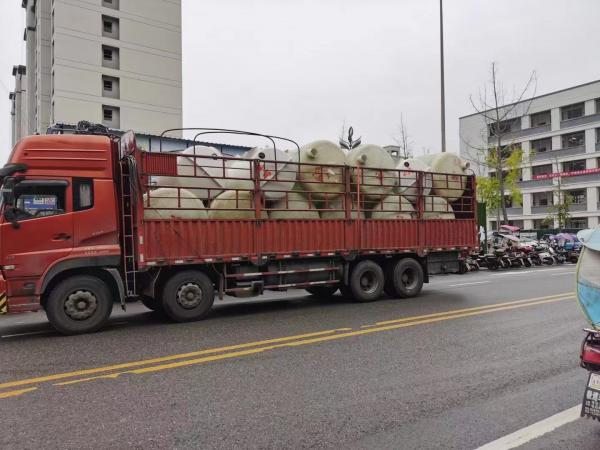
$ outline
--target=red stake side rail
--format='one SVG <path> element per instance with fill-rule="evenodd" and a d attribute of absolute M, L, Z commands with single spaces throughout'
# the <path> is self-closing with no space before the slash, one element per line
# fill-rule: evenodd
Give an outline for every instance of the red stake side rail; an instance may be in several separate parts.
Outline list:
<path fill-rule="evenodd" d="M 145 219 L 144 212 L 150 208 L 148 197 L 160 187 L 150 181 L 155 176 L 177 176 L 178 154 L 150 153 L 136 149 L 132 153 L 139 168 L 138 181 L 144 197 L 138 195 L 136 221 L 138 237 L 136 261 L 140 270 L 153 266 L 244 261 L 261 263 L 269 259 L 287 259 L 299 257 L 348 256 L 366 254 L 385 254 L 410 253 L 425 256 L 433 252 L 472 250 L 478 248 L 478 241 L 475 214 L 475 176 L 462 176 L 465 189 L 463 196 L 451 204 L 456 219 L 426 219 L 422 216 L 431 209 L 431 195 L 423 195 L 424 172 L 417 172 L 417 198 L 410 198 L 415 207 L 412 219 L 366 219 L 359 213 L 370 205 L 357 194 L 357 186 L 352 180 L 353 167 L 313 165 L 322 173 L 328 169 L 341 172 L 344 186 L 341 205 L 345 219 L 266 219 L 264 213 L 272 211 L 265 199 L 269 189 L 261 188 L 266 170 L 260 164 L 282 165 L 282 161 L 262 161 L 225 157 L 214 157 L 214 167 L 227 180 L 226 166 L 233 160 L 247 162 L 248 171 L 242 180 L 251 181 L 255 189 L 237 189 L 238 195 L 248 192 L 253 200 L 250 210 L 254 210 L 254 219 L 179 219 L 175 218 Z M 400 187 L 416 173 L 402 170 L 378 170 L 369 168 L 371 176 L 358 177 L 365 185 L 376 186 L 396 177 Z M 308 164 L 287 163 L 287 168 L 270 172 L 270 180 L 277 181 L 287 169 L 297 171 Z M 382 195 L 389 203 L 400 202 L 400 193 Z M 327 198 L 314 208 L 320 212 L 324 210 L 323 203 L 329 203 Z M 446 174 L 436 174 L 445 177 L 449 187 L 452 183 Z M 191 165 L 195 167 L 194 155 L 189 157 Z M 186 201 L 178 196 L 178 207 Z M 194 174 L 190 178 L 203 178 L 202 174 Z M 179 193 L 182 187 L 169 185 Z M 206 209 L 210 210 L 210 200 L 206 202 Z M 316 193 L 305 191 L 309 197 Z M 285 191 L 284 198 L 292 191 Z"/>

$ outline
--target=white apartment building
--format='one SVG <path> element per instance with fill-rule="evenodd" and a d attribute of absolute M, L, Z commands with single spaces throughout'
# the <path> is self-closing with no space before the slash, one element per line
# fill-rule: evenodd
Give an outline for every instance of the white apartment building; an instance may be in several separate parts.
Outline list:
<path fill-rule="evenodd" d="M 181 0 L 22 0 L 22 5 L 26 10 L 26 65 L 24 69 L 16 69 L 15 93 L 11 93 L 13 120 L 13 138 L 15 142 L 27 134 L 44 133 L 52 123 L 76 123 L 82 119 L 119 129 L 132 129 L 148 133 L 159 133 L 168 128 L 182 127 L 182 77 Z"/>
<path fill-rule="evenodd" d="M 535 97 L 518 105 L 506 122 L 507 133 L 503 135 L 502 145 L 516 145 L 522 148 L 524 156 L 520 185 L 523 196 L 522 205 L 512 205 L 508 208 L 509 224 L 526 229 L 539 229 L 549 227 L 542 222 L 550 215 L 549 207 L 557 201 L 557 190 L 560 182 L 560 190 L 570 193 L 574 203 L 570 207 L 570 218 L 566 228 L 579 228 L 594 227 L 599 224 L 600 204 L 600 80 Z M 491 148 L 495 146 L 497 137 L 492 137 L 485 119 L 482 114 L 473 114 L 459 118 L 461 140 L 460 153 L 463 158 L 473 161 L 474 148 Z M 488 226 L 497 230 L 495 211 L 488 211 Z M 485 168 L 478 166 L 479 174 L 485 175 Z"/>

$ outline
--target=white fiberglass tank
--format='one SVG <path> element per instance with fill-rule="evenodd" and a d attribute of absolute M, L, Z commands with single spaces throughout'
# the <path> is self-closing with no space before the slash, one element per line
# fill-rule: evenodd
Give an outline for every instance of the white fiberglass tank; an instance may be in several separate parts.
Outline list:
<path fill-rule="evenodd" d="M 333 142 L 326 140 L 318 140 L 305 145 L 300 148 L 299 160 L 300 162 L 299 179 L 305 191 L 310 191 L 312 200 L 322 200 L 326 198 L 331 200 L 340 195 L 344 190 L 343 167 L 346 162 L 346 155 L 342 149 Z M 294 152 L 290 153 L 295 156 Z"/>
<path fill-rule="evenodd" d="M 423 180 L 423 195 L 428 195 L 431 193 L 432 183 L 432 175 L 428 173 L 429 167 L 422 159 L 406 159 L 398 163 L 397 168 L 398 170 L 402 170 L 404 172 L 400 172 L 400 181 L 399 192 L 408 198 L 411 202 L 415 203 L 417 199 L 417 171 L 423 172 L 422 178 Z"/>
<path fill-rule="evenodd" d="M 424 206 L 423 219 L 454 219 L 455 215 L 452 207 L 444 198 L 436 196 L 426 196 L 424 199 Z"/>
<path fill-rule="evenodd" d="M 345 219 L 344 201 L 344 197 L 338 197 L 326 203 L 322 202 L 320 214 L 321 219 Z M 358 214 L 358 208 L 357 204 L 353 202 L 351 207 L 352 209 L 350 215 L 351 219 L 356 219 L 360 217 L 361 219 L 365 219 L 365 215 L 363 209 Z"/>
<path fill-rule="evenodd" d="M 360 191 L 368 198 L 375 200 L 379 200 L 381 196 L 389 193 L 392 189 L 398 185 L 398 174 L 394 160 L 387 151 L 380 147 L 375 145 L 366 144 L 358 146 L 349 152 L 346 159 L 347 165 L 351 167 L 351 171 L 354 183 L 360 187 Z"/>
<path fill-rule="evenodd" d="M 221 193 L 217 198 L 212 201 L 208 214 L 208 219 L 255 219 L 255 212 L 253 200 L 253 192 L 229 190 Z M 268 214 L 262 210 L 261 218 L 266 219 Z"/>
<path fill-rule="evenodd" d="M 435 194 L 445 198 L 450 202 L 455 201 L 462 197 L 466 188 L 468 171 L 470 163 L 463 160 L 453 153 L 445 152 L 433 155 L 429 155 L 430 161 L 430 171 L 434 172 L 433 177 L 433 191 Z"/>
<path fill-rule="evenodd" d="M 320 218 L 318 210 L 308 202 L 305 196 L 298 192 L 292 192 L 287 193 L 287 198 L 285 197 L 275 201 L 271 207 L 268 214 L 270 219 L 318 219 Z"/>
<path fill-rule="evenodd" d="M 214 198 L 220 194 L 223 190 L 224 162 L 221 152 L 213 147 L 197 145 L 176 153 L 182 155 L 191 155 L 191 157 L 181 156 L 177 158 L 177 177 L 163 176 L 159 176 L 153 177 L 152 182 L 158 187 L 183 187 L 187 189 L 198 198 L 206 200 Z"/>
<path fill-rule="evenodd" d="M 266 199 L 271 200 L 279 199 L 284 197 L 286 192 L 291 191 L 297 179 L 298 165 L 293 163 L 294 153 L 268 147 L 266 148 L 254 148 L 250 150 L 243 155 L 241 160 L 234 160 L 227 166 L 226 173 L 227 176 L 226 185 L 228 189 L 243 189 L 254 190 L 253 171 L 252 173 L 253 162 L 247 160 L 260 160 L 259 164 L 260 184 Z"/>
<path fill-rule="evenodd" d="M 205 219 L 208 217 L 202 200 L 196 197 L 193 193 L 186 189 L 168 188 L 159 188 L 150 191 L 144 195 L 143 202 L 145 219 Z"/>
<path fill-rule="evenodd" d="M 371 212 L 371 219 L 411 219 L 414 217 L 415 209 L 411 202 L 406 199 L 405 197 L 396 195 L 390 195 L 374 206 Z"/>

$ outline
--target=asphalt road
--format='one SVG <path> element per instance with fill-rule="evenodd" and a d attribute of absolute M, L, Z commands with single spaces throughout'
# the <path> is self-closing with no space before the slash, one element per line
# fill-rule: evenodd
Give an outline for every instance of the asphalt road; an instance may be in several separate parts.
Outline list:
<path fill-rule="evenodd" d="M 370 304 L 354 304 L 339 298 L 324 300 L 305 295 L 302 291 L 272 294 L 260 302 L 221 301 L 205 321 L 176 325 L 134 303 L 126 313 L 115 310 L 109 326 L 97 334 L 69 337 L 60 336 L 49 328 L 42 313 L 12 316 L 0 319 L 0 410 L 2 414 L 1 448 L 78 448 L 307 448 L 474 449 L 579 404 L 588 375 L 578 367 L 578 353 L 585 321 L 573 297 L 574 266 L 567 266 L 434 277 L 417 300 L 384 299 Z M 525 444 L 522 449 L 572 448 L 576 449 L 597 448 L 600 424 L 580 418 Z"/>

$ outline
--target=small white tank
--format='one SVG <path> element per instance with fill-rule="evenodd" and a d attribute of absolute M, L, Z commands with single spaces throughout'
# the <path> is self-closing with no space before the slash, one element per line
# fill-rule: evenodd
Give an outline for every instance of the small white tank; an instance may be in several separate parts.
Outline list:
<path fill-rule="evenodd" d="M 268 214 L 270 219 L 319 219 L 319 213 L 300 192 L 291 192 L 287 193 L 287 200 L 285 197 L 278 200 L 274 201 Z"/>
<path fill-rule="evenodd" d="M 203 202 L 187 189 L 179 189 L 179 194 L 177 188 L 159 188 L 150 191 L 144 195 L 143 202 L 145 208 L 157 208 L 155 209 L 144 209 L 144 219 L 207 219 L 207 215 Z"/>
<path fill-rule="evenodd" d="M 189 157 L 181 156 L 177 158 L 177 171 L 178 177 L 160 176 L 153 177 L 152 183 L 159 187 L 166 186 L 183 187 L 187 189 L 198 198 L 206 200 L 210 198 L 214 198 L 224 190 L 222 185 L 224 172 L 223 165 L 225 164 L 220 151 L 213 147 L 198 145 L 190 147 L 177 154 L 186 155 L 195 155 L 198 157 Z"/>
<path fill-rule="evenodd" d="M 467 183 L 467 173 L 470 163 L 459 158 L 456 154 L 446 152 L 433 155 L 428 155 L 430 162 L 430 172 L 438 172 L 433 174 L 433 191 L 435 194 L 445 198 L 451 202 L 456 200 L 462 197 Z"/>
<path fill-rule="evenodd" d="M 298 164 L 290 164 L 293 160 L 294 154 L 272 148 L 253 148 L 243 155 L 243 160 L 232 160 L 226 169 L 227 179 L 225 184 L 228 189 L 243 189 L 252 190 L 254 187 L 253 175 L 252 171 L 253 163 L 246 160 L 260 160 L 266 162 L 260 162 L 259 165 L 261 184 L 266 200 L 272 200 L 279 199 L 285 196 L 285 192 L 290 192 L 296 181 L 298 173 Z"/>
<path fill-rule="evenodd" d="M 397 166 L 397 170 L 404 170 L 400 174 L 400 181 L 399 192 L 408 198 L 412 202 L 416 202 L 417 190 L 417 173 L 413 171 L 419 171 L 423 172 L 423 195 L 428 195 L 431 193 L 432 183 L 432 177 L 430 173 L 426 173 L 429 171 L 429 166 L 423 161 L 419 159 L 407 159 L 399 162 Z"/>
<path fill-rule="evenodd" d="M 330 167 L 333 166 L 344 166 L 346 162 L 346 156 L 343 150 L 331 141 L 324 140 L 320 140 L 309 143 L 300 148 L 300 161 L 299 180 L 302 184 L 302 188 L 307 191 L 312 191 L 312 199 L 324 199 L 325 197 L 332 199 L 344 192 L 343 167 Z M 295 156 L 294 152 L 290 153 Z"/>
<path fill-rule="evenodd" d="M 221 193 L 217 198 L 212 201 L 208 215 L 208 219 L 255 219 L 255 212 L 253 204 L 253 192 L 243 191 L 228 190 Z M 261 218 L 265 219 L 268 217 L 266 212 L 262 210 Z"/>
<path fill-rule="evenodd" d="M 451 206 L 444 198 L 436 196 L 428 196 L 424 198 L 424 206 L 423 219 L 455 219 L 455 215 Z"/>
<path fill-rule="evenodd" d="M 412 203 L 402 196 L 391 195 L 385 198 L 374 206 L 371 212 L 371 219 L 411 219 L 414 217 L 415 209 L 412 204 Z"/>
<path fill-rule="evenodd" d="M 321 219 L 345 219 L 344 202 L 344 197 L 338 197 L 328 202 L 326 206 L 322 203 L 320 214 Z M 352 203 L 352 210 L 350 216 L 352 219 L 356 219 L 360 217 L 361 219 L 365 219 L 365 214 L 363 210 L 360 211 L 360 215 L 358 212 L 356 203 Z"/>
<path fill-rule="evenodd" d="M 347 164 L 351 167 L 351 171 L 354 183 L 360 186 L 360 191 L 368 198 L 379 200 L 381 195 L 385 195 L 398 185 L 398 174 L 394 160 L 387 151 L 380 147 L 375 145 L 366 144 L 358 146 L 349 152 L 346 159 Z M 359 172 L 362 173 L 359 177 Z"/>

